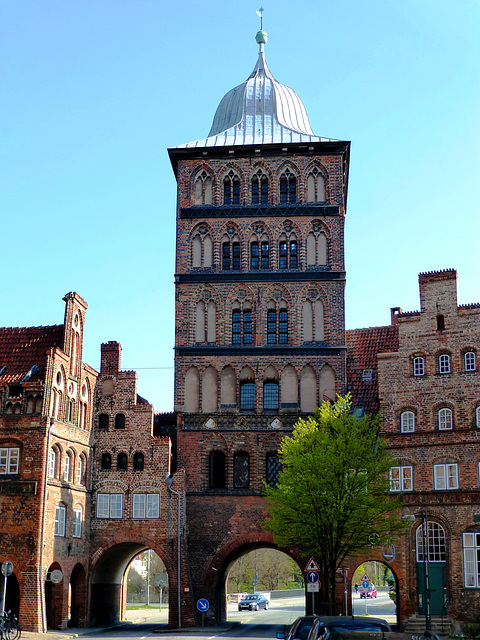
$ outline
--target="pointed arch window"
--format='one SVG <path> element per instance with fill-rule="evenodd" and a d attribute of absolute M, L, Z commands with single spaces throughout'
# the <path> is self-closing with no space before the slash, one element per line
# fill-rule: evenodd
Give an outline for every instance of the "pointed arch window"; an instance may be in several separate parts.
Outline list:
<path fill-rule="evenodd" d="M 222 244 L 222 270 L 240 270 L 241 266 L 241 249 L 239 239 L 236 235 L 231 242 L 228 238 Z"/>
<path fill-rule="evenodd" d="M 204 205 L 208 205 L 212 204 L 212 179 L 204 169 L 197 176 L 194 182 L 193 189 L 193 204 L 199 206 Z"/>
<path fill-rule="evenodd" d="M 271 302 L 267 310 L 267 344 L 288 344 L 288 312 L 286 306 L 283 305 L 277 310 L 275 303 Z"/>
<path fill-rule="evenodd" d="M 264 410 L 279 410 L 279 385 L 278 380 L 265 380 L 263 387 L 263 406 Z"/>
<path fill-rule="evenodd" d="M 279 476 L 281 465 L 279 458 L 278 453 L 267 453 L 266 458 L 266 481 L 268 485 L 272 487 L 276 487 L 278 483 Z"/>
<path fill-rule="evenodd" d="M 312 171 L 309 173 L 307 181 L 307 202 L 326 202 L 325 189 L 325 184 L 323 176 L 317 167 L 314 167 Z"/>
<path fill-rule="evenodd" d="M 261 204 L 263 205 L 268 204 L 268 181 L 267 176 L 263 174 L 261 170 L 258 170 L 256 174 L 253 176 L 251 184 L 252 190 L 252 204 Z"/>
<path fill-rule="evenodd" d="M 244 305 L 243 310 L 238 307 L 234 308 L 232 312 L 232 344 L 252 344 L 252 312 L 249 305 Z"/>
<path fill-rule="evenodd" d="M 234 454 L 234 488 L 249 488 L 249 454 L 245 452 L 239 452 Z"/>
<path fill-rule="evenodd" d="M 295 175 L 287 168 L 284 172 L 280 177 L 280 203 L 295 203 L 297 200 L 297 183 Z"/>
<path fill-rule="evenodd" d="M 297 242 L 295 238 L 289 241 L 285 238 L 280 240 L 279 247 L 279 269 L 292 269 L 298 267 L 298 257 Z"/>
<path fill-rule="evenodd" d="M 240 182 L 238 176 L 231 170 L 225 178 L 224 181 L 224 205 L 234 205 L 240 203 Z"/>

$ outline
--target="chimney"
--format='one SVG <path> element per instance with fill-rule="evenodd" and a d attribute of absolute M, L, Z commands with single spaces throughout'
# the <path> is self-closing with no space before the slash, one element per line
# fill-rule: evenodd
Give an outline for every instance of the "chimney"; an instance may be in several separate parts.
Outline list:
<path fill-rule="evenodd" d="M 392 308 L 391 309 L 391 325 L 393 326 L 398 324 L 398 316 L 402 314 L 402 309 L 399 307 L 394 307 Z"/>

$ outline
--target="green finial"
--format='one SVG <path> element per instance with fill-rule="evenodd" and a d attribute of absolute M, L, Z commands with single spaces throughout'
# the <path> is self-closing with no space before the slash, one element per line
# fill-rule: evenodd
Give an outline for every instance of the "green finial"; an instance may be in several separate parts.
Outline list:
<path fill-rule="evenodd" d="M 259 44 L 266 44 L 268 40 L 268 35 L 265 31 L 261 30 L 256 34 L 256 42 Z"/>

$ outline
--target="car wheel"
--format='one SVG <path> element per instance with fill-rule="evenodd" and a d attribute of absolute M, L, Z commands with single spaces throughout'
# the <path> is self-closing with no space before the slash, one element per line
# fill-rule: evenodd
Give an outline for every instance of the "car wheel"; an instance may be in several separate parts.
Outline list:
<path fill-rule="evenodd" d="M 255 604 L 255 611 L 258 611 L 259 609 L 258 603 L 256 606 Z"/>
<path fill-rule="evenodd" d="M 269 605 L 267 602 L 265 605 L 265 610 L 268 610 Z"/>

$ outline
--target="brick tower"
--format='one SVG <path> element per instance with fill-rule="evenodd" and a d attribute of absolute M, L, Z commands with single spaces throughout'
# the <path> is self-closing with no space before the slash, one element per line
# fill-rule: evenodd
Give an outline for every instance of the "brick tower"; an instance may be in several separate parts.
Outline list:
<path fill-rule="evenodd" d="M 264 48 L 268 35 L 262 30 L 255 36 L 259 47 L 258 62 L 248 79 L 225 95 L 217 109 L 208 138 L 168 149 L 178 184 L 177 201 L 175 384 L 175 407 L 178 414 L 178 460 L 186 470 L 187 488 L 188 555 L 193 577 L 193 599 L 209 598 L 212 621 L 225 618 L 224 584 L 231 563 L 243 553 L 259 546 L 274 546 L 270 535 L 261 530 L 264 513 L 263 482 L 275 483 L 279 468 L 277 452 L 281 438 L 289 434 L 298 418 L 311 412 L 325 398 L 333 399 L 345 389 L 344 272 L 344 230 L 350 143 L 313 135 L 303 103 L 294 91 L 276 81 L 266 65 Z"/>

